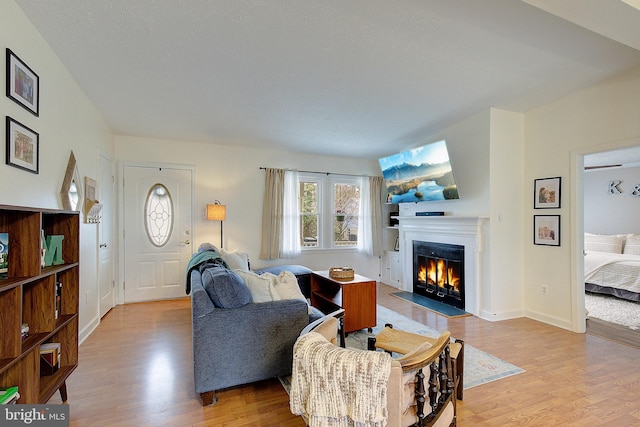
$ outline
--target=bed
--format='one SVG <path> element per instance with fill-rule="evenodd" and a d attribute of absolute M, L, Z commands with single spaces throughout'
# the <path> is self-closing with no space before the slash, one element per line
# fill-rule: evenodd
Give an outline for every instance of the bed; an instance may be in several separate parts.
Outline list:
<path fill-rule="evenodd" d="M 635 234 L 619 235 L 601 235 L 585 233 L 585 257 L 584 261 L 585 275 L 585 290 L 589 292 L 611 295 L 623 299 L 640 302 L 640 235 Z"/>

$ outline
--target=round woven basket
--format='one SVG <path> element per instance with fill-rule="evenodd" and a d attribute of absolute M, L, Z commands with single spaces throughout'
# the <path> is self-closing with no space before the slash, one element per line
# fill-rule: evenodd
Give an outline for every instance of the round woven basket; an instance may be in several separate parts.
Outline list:
<path fill-rule="evenodd" d="M 334 279 L 345 280 L 350 280 L 354 278 L 354 272 L 353 268 L 349 267 L 332 267 L 329 271 L 329 276 Z"/>

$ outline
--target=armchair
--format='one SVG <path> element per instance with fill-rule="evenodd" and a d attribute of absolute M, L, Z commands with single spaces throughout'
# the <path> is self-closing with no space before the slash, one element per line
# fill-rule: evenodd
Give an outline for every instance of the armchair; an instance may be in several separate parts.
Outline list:
<path fill-rule="evenodd" d="M 456 426 L 456 399 L 449 346 L 451 333 L 444 331 L 434 344 L 426 343 L 397 359 L 392 359 L 387 353 L 376 351 L 366 351 L 340 348 L 335 345 L 338 321 L 335 317 L 328 316 L 317 327 L 305 335 L 301 335 L 294 347 L 294 355 L 290 404 L 292 413 L 304 416 L 310 426 L 321 425 L 329 419 L 333 421 L 342 420 L 356 421 L 369 426 L 382 426 L 386 417 L 386 425 L 390 427 L 411 426 Z M 361 359 L 370 357 L 362 353 L 370 353 L 373 358 L 367 363 L 353 368 L 360 369 L 369 364 L 386 363 L 389 369 L 388 380 L 378 382 L 380 390 L 362 390 L 352 383 L 335 390 L 331 376 L 318 377 L 317 372 L 326 370 L 326 366 L 319 369 L 314 363 L 314 353 L 327 351 L 338 366 L 343 358 L 349 359 L 356 355 Z M 386 411 L 364 414 L 361 409 L 368 402 L 362 402 L 362 397 L 372 395 L 386 396 Z M 339 398 L 337 402 L 347 402 L 346 406 L 339 404 L 336 413 L 318 411 L 317 399 L 337 394 Z M 380 355 L 387 356 L 386 362 L 379 360 Z M 370 376 L 369 372 L 360 372 L 361 376 Z M 355 415 L 352 408 L 360 408 Z M 340 407 L 347 408 L 345 413 Z M 334 375 L 343 375 L 340 371 Z"/>

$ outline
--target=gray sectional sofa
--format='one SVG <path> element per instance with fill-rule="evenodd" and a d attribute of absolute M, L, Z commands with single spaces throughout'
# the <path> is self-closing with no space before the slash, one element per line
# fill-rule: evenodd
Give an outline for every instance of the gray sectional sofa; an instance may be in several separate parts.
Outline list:
<path fill-rule="evenodd" d="M 323 314 L 316 310 L 310 317 L 307 302 L 298 299 L 282 300 L 256 303 L 247 298 L 246 292 L 231 271 L 223 267 L 214 265 L 206 269 L 191 268 L 189 276 L 192 304 L 192 322 L 195 392 L 201 395 L 203 406 L 216 402 L 215 390 L 291 374 L 293 346 L 302 329 L 311 321 Z M 297 270 L 300 275 L 311 273 L 306 267 L 292 266 L 302 268 Z M 276 269 L 285 270 L 288 266 L 283 266 Z M 276 270 L 271 267 L 270 272 L 275 274 Z"/>

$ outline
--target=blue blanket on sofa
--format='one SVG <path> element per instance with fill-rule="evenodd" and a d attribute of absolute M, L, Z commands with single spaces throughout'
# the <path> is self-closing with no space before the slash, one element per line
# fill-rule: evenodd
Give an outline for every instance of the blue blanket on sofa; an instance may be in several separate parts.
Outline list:
<path fill-rule="evenodd" d="M 186 294 L 189 295 L 191 291 L 191 271 L 197 267 L 202 273 L 202 269 L 214 265 L 228 268 L 227 264 L 215 250 L 206 250 L 194 254 L 188 264 L 186 276 Z"/>

